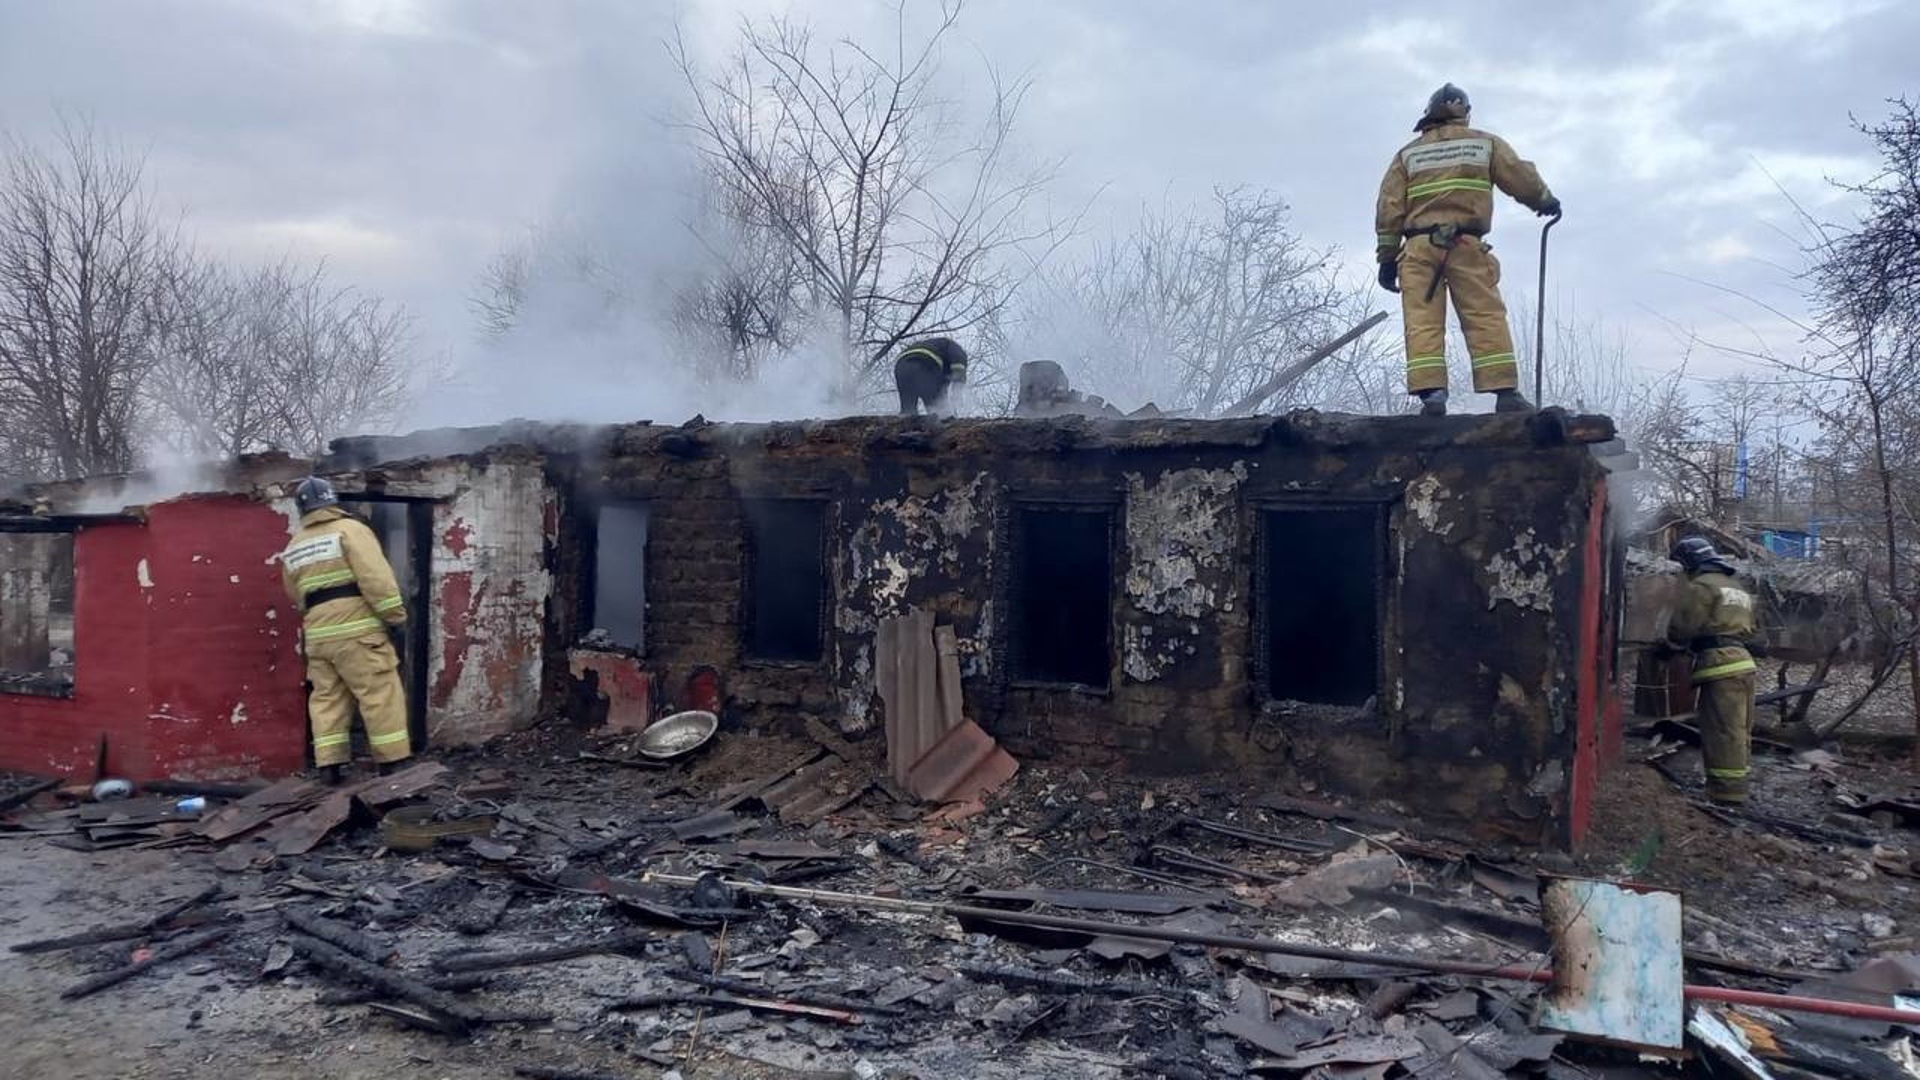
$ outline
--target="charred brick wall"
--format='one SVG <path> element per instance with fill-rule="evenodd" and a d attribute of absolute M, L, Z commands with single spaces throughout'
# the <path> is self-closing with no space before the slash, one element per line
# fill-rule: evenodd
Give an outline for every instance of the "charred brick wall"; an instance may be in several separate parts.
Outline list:
<path fill-rule="evenodd" d="M 1437 421 L 1313 416 L 1205 422 L 969 421 L 942 424 L 889 418 L 752 426 L 624 427 L 600 434 L 581 455 L 571 491 L 647 502 L 651 520 L 643 561 L 649 607 L 642 664 L 672 701 L 696 668 L 717 668 L 734 722 L 775 725 L 817 716 L 856 736 L 884 723 L 874 681 L 874 631 L 884 618 L 920 606 L 954 627 L 961 646 L 967 710 L 1017 753 L 1137 769 L 1188 772 L 1225 768 L 1299 780 L 1530 839 L 1572 839 L 1573 764 L 1583 722 L 1578 676 L 1602 637 L 1580 631 L 1594 609 L 1586 555 L 1605 484 L 1583 441 L 1611 434 L 1606 423 L 1551 414 Z M 1337 704 L 1272 700 L 1268 670 L 1288 657 L 1268 651 L 1263 608 L 1292 602 L 1266 588 L 1266 534 L 1273 512 L 1339 509 L 1376 524 L 1351 554 L 1372 575 L 1371 699 Z M 1022 509 L 1097 510 L 1111 522 L 1111 602 L 1098 622 L 1073 628 L 1106 641 L 1107 676 L 1099 686 L 1026 682 L 1014 669 L 1018 611 L 1045 598 L 1019 596 Z M 742 646 L 751 596 L 748 514 L 759 499 L 817 500 L 824 506 L 828 582 L 819 660 L 756 662 Z M 575 601 L 564 579 L 554 593 L 561 608 Z M 565 514 L 556 551 L 569 544 Z M 552 625 L 579 631 L 562 612 Z"/>

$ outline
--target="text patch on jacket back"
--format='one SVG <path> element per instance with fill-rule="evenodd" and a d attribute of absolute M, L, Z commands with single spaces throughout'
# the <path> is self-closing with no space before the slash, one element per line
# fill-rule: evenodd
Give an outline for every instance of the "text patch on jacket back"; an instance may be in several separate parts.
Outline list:
<path fill-rule="evenodd" d="M 1454 139 L 1414 145 L 1403 151 L 1403 161 L 1408 174 L 1443 169 L 1475 167 L 1490 168 L 1492 149 L 1491 141 L 1486 139 Z"/>
<path fill-rule="evenodd" d="M 290 546 L 283 554 L 283 561 L 290 568 L 296 571 L 321 562 L 344 559 L 341 537 L 336 533 L 329 533 Z"/>

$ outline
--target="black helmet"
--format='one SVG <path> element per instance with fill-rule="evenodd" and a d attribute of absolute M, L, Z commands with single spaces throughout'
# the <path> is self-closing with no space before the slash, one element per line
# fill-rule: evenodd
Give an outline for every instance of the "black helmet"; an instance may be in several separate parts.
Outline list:
<path fill-rule="evenodd" d="M 323 508 L 337 506 L 339 501 L 333 486 L 325 479 L 311 476 L 299 482 L 294 495 L 295 501 L 300 514 L 304 515 Z"/>
<path fill-rule="evenodd" d="M 1449 120 L 1466 118 L 1470 114 L 1471 107 L 1466 91 L 1448 82 L 1432 94 L 1423 117 L 1415 129 L 1422 130 Z"/>
<path fill-rule="evenodd" d="M 1471 108 L 1468 96 L 1464 90 L 1450 83 L 1446 83 L 1431 95 L 1428 106 L 1428 114 L 1434 114 L 1445 106 L 1456 105 L 1463 113 Z"/>
<path fill-rule="evenodd" d="M 1679 563 L 1688 571 L 1696 571 L 1710 563 L 1721 562 L 1720 557 L 1710 541 L 1703 537 L 1691 536 L 1677 541 L 1670 552 L 1669 559 Z"/>

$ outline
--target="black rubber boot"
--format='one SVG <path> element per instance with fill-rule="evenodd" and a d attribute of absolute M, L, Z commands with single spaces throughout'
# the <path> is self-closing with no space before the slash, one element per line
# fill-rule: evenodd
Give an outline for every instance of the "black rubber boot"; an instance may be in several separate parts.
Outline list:
<path fill-rule="evenodd" d="M 336 764 L 320 767 L 320 772 L 323 783 L 329 786 L 338 786 L 344 782 L 345 766 Z"/>
<path fill-rule="evenodd" d="M 1516 389 L 1507 389 L 1494 392 L 1496 398 L 1494 410 L 1500 413 L 1529 412 L 1534 411 L 1534 406 Z"/>
<path fill-rule="evenodd" d="M 1422 402 L 1420 415 L 1428 417 L 1444 417 L 1447 412 L 1448 391 L 1444 389 L 1420 391 L 1417 396 Z"/>
<path fill-rule="evenodd" d="M 377 775 L 382 776 L 389 776 L 401 770 L 408 763 L 404 760 L 388 762 L 379 762 L 376 767 Z"/>

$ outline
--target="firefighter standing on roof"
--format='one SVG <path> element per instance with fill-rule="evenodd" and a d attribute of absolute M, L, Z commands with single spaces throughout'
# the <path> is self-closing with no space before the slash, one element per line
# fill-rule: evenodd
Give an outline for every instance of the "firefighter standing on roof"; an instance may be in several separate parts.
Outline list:
<path fill-rule="evenodd" d="M 1690 537 L 1677 542 L 1669 557 L 1682 565 L 1688 580 L 1672 614 L 1667 637 L 1673 650 L 1692 653 L 1692 682 L 1695 686 L 1708 798 L 1715 803 L 1744 804 L 1749 794 L 1750 749 L 1756 666 L 1751 651 L 1755 634 L 1754 603 L 1751 594 L 1739 586 L 1732 568 L 1703 537 Z"/>
<path fill-rule="evenodd" d="M 289 596 L 302 613 L 307 676 L 312 687 L 309 708 L 315 763 L 335 782 L 351 758 L 351 721 L 357 703 L 372 755 L 383 773 L 412 754 L 397 655 L 387 631 L 405 625 L 406 613 L 395 575 L 372 529 L 340 507 L 332 486 L 321 478 L 307 478 L 294 493 L 302 524 L 281 556 L 283 580 Z"/>
<path fill-rule="evenodd" d="M 1409 393 L 1422 399 L 1424 415 L 1445 415 L 1448 377 L 1445 353 L 1445 304 L 1450 296 L 1468 347 L 1474 390 L 1495 393 L 1497 411 L 1524 411 L 1532 406 L 1518 393 L 1518 373 L 1511 333 L 1499 289 L 1500 267 L 1484 238 L 1491 228 L 1495 186 L 1542 216 L 1559 215 L 1561 207 L 1535 169 L 1498 136 L 1466 126 L 1471 107 L 1464 92 L 1448 83 L 1432 95 L 1426 113 L 1415 127 L 1420 136 L 1397 153 L 1380 185 L 1376 217 L 1377 253 L 1381 286 L 1402 294 Z"/>
<path fill-rule="evenodd" d="M 896 357 L 895 374 L 901 415 L 917 415 L 923 402 L 929 414 L 947 409 L 949 391 L 966 383 L 968 358 L 966 350 L 950 338 L 934 337 L 917 341 Z"/>

